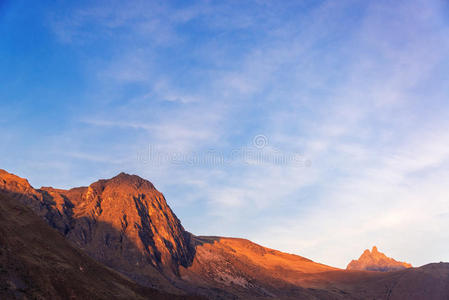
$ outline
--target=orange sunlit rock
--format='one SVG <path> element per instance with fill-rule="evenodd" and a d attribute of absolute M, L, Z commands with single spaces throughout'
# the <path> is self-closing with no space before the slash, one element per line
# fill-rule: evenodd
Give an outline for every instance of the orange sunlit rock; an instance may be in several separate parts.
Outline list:
<path fill-rule="evenodd" d="M 347 265 L 347 270 L 356 270 L 379 271 L 384 271 L 382 272 L 390 271 L 394 271 L 401 270 L 412 267 L 412 265 L 404 262 L 400 262 L 388 257 L 383 253 L 379 252 L 376 246 L 373 246 L 371 251 L 367 249 L 365 250 L 358 260 L 353 260 Z"/>

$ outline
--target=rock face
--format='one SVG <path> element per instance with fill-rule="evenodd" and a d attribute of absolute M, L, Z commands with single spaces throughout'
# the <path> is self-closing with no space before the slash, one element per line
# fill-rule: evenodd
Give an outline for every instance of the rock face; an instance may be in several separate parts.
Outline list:
<path fill-rule="evenodd" d="M 100 180 L 87 187 L 76 188 L 69 190 L 63 190 L 48 188 L 34 189 L 26 180 L 0 170 L 0 189 L 29 207 L 37 214 L 47 220 L 50 225 L 65 235 L 67 239 L 99 261 L 125 274 L 144 285 L 157 287 L 176 292 L 169 280 L 178 276 L 179 266 L 187 267 L 192 263 L 195 251 L 191 243 L 191 234 L 185 231 L 180 222 L 167 204 L 163 195 L 148 181 L 136 176 L 122 173 L 108 180 Z"/>
<path fill-rule="evenodd" d="M 123 255 L 134 263 L 139 264 L 149 262 L 154 266 L 164 271 L 177 274 L 178 266 L 187 266 L 191 263 L 194 254 L 190 244 L 190 234 L 186 232 L 177 218 L 167 204 L 163 195 L 149 182 L 137 176 L 123 173 L 109 180 L 101 180 L 91 184 L 88 188 L 68 191 L 46 190 L 53 199 L 60 197 L 69 199 L 73 206 L 72 220 L 76 220 L 66 234 L 69 240 L 74 241 L 77 245 L 105 261 L 114 260 L 117 254 Z"/>
<path fill-rule="evenodd" d="M 349 270 L 357 270 L 376 271 L 380 271 L 384 272 L 401 270 L 412 267 L 412 265 L 404 262 L 400 262 L 388 257 L 383 253 L 379 252 L 376 246 L 374 246 L 370 252 L 368 249 L 365 250 L 358 260 L 352 260 L 348 265 L 346 269 Z"/>

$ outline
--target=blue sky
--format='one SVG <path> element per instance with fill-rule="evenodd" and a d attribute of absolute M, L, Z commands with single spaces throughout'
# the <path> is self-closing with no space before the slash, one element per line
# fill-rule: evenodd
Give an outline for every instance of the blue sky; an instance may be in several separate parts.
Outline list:
<path fill-rule="evenodd" d="M 449 30 L 448 3 L 443 1 L 259 1 L 0 1 L 0 167 L 29 179 L 33 186 L 69 187 L 87 185 L 100 178 L 109 178 L 122 171 L 139 175 L 152 181 L 165 196 L 186 229 L 196 234 L 246 237 L 268 247 L 302 255 L 320 262 L 342 267 L 374 244 L 391 256 L 419 265 L 434 261 L 449 261 L 449 154 Z M 222 163 L 210 163 L 210 158 L 226 158 Z"/>

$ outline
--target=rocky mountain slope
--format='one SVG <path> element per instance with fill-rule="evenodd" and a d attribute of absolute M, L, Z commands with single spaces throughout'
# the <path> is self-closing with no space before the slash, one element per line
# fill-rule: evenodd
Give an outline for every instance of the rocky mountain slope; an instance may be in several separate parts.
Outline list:
<path fill-rule="evenodd" d="M 211 290 L 221 290 L 229 292 L 233 295 L 238 295 L 243 298 L 259 297 L 276 298 L 291 295 L 307 299 L 315 294 L 300 287 L 300 283 L 305 274 L 314 274 L 338 269 L 317 263 L 303 257 L 282 252 L 263 247 L 244 239 L 216 237 L 195 237 L 196 247 L 196 254 L 193 264 L 188 268 L 181 268 L 181 278 L 192 285 Z"/>
<path fill-rule="evenodd" d="M 139 177 L 122 173 L 109 180 L 100 180 L 86 187 L 63 190 L 46 187 L 35 189 L 24 179 L 0 170 L 0 189 L 29 207 L 61 233 L 70 241 L 98 261 L 124 274 L 141 284 L 176 293 L 182 292 L 173 285 L 171 278 L 177 278 L 178 266 L 187 266 L 193 261 L 194 249 L 191 245 L 191 235 L 185 231 L 180 222 L 168 206 L 163 195 L 155 189 L 151 183 Z"/>
<path fill-rule="evenodd" d="M 42 219 L 38 217 L 27 207 L 21 204 L 15 199 L 0 193 L 0 299 L 168 299 L 199 299 L 196 297 L 192 297 L 172 295 L 140 286 L 134 282 L 95 261 L 82 251 L 74 247 L 56 231 L 48 226 Z"/>
<path fill-rule="evenodd" d="M 65 190 L 49 188 L 34 189 L 26 180 L 0 170 L 0 192 L 17 203 L 26 205 L 61 234 L 60 238 L 99 262 L 125 276 L 144 286 L 175 294 L 200 294 L 210 299 L 445 299 L 449 297 L 449 264 L 433 264 L 418 268 L 409 268 L 394 272 L 380 272 L 349 270 L 342 270 L 317 263 L 303 257 L 266 248 L 243 239 L 216 237 L 200 237 L 186 232 L 166 202 L 164 196 L 149 182 L 137 176 L 122 173 L 111 179 L 97 181 L 89 186 Z M 45 246 L 50 250 L 59 251 L 59 243 Z M 32 241 L 26 240 L 21 245 L 32 245 Z M 56 261 L 60 258 L 49 257 L 48 262 Z M 5 236 L 14 230 L 6 227 Z M 38 241 L 44 237 L 38 236 L 33 241 Z M 24 265 L 23 271 L 32 266 Z"/>
<path fill-rule="evenodd" d="M 379 252 L 376 246 L 373 246 L 371 251 L 367 249 L 365 250 L 358 260 L 353 260 L 347 265 L 347 270 L 356 270 L 379 271 L 385 272 L 388 271 L 394 271 L 401 270 L 412 267 L 412 265 L 404 262 L 400 262 L 388 257 L 383 253 Z"/>

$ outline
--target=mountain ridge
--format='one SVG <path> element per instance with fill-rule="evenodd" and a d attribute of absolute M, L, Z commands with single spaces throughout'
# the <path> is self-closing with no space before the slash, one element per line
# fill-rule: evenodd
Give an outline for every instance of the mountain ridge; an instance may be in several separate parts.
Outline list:
<path fill-rule="evenodd" d="M 409 268 L 393 272 L 377 272 L 339 269 L 324 265 L 298 255 L 284 253 L 258 245 L 246 239 L 204 236 L 195 236 L 184 229 L 180 221 L 169 207 L 162 193 L 157 190 L 152 183 L 135 175 L 121 173 L 110 179 L 101 179 L 86 187 L 74 188 L 67 190 L 44 187 L 35 190 L 27 180 L 0 170 L 0 193 L 26 206 L 60 233 L 69 243 L 82 251 L 99 263 L 120 273 L 138 284 L 172 294 L 197 294 L 213 299 L 383 299 L 388 295 L 388 299 L 440 299 L 440 295 L 449 296 L 449 263 L 432 264 L 417 268 Z"/>

